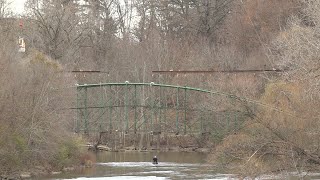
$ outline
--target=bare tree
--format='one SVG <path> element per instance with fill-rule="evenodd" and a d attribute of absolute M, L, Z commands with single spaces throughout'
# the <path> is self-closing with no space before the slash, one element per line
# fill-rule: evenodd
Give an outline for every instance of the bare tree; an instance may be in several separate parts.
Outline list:
<path fill-rule="evenodd" d="M 303 5 L 301 11 L 290 18 L 285 29 L 278 34 L 271 42 L 269 46 L 270 51 L 268 55 L 271 59 L 273 63 L 285 70 L 281 76 L 273 77 L 271 82 L 268 82 L 260 99 L 261 103 L 254 113 L 249 116 L 251 120 L 244 124 L 243 130 L 234 135 L 228 137 L 216 150 L 214 157 L 218 159 L 223 159 L 222 166 L 227 167 L 231 164 L 237 164 L 235 169 L 240 175 L 255 177 L 268 172 L 279 172 L 297 171 L 298 173 L 316 170 L 319 168 L 320 161 L 319 146 L 319 124 L 318 122 L 320 114 L 317 110 L 319 107 L 319 81 L 318 76 L 319 56 L 317 43 L 319 45 L 318 30 L 318 26 L 319 14 L 317 10 L 319 5 L 319 1 L 300 1 L 297 5 Z"/>
<path fill-rule="evenodd" d="M 9 16 L 11 13 L 12 15 L 12 13 L 9 7 L 11 3 L 6 0 L 0 0 L 0 18 L 4 18 Z"/>
<path fill-rule="evenodd" d="M 78 12 L 79 4 L 76 2 L 54 0 L 56 1 L 29 1 L 27 6 L 31 14 L 30 15 L 32 18 L 29 23 L 31 24 L 28 29 L 30 33 L 28 38 L 31 43 L 30 46 L 41 50 L 53 58 L 56 59 L 65 64 L 71 63 L 70 57 L 73 57 L 74 53 L 79 50 L 79 44 L 85 39 L 82 35 L 85 29 L 79 28 L 79 19 L 76 15 Z"/>

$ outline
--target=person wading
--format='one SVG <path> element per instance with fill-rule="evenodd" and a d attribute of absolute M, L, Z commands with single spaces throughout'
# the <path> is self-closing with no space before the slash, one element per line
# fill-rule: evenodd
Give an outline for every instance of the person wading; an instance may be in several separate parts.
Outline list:
<path fill-rule="evenodd" d="M 153 164 L 158 164 L 158 160 L 157 156 L 154 156 L 153 159 Z"/>

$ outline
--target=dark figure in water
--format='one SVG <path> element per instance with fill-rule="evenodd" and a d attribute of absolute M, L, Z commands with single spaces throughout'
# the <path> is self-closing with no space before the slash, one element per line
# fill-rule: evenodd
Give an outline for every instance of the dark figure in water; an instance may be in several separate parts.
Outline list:
<path fill-rule="evenodd" d="M 158 161 L 157 156 L 154 156 L 153 159 L 153 164 L 158 164 Z"/>

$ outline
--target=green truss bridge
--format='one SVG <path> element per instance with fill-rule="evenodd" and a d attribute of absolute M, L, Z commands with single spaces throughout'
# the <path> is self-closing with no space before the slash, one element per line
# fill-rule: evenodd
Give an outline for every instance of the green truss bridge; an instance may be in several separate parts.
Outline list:
<path fill-rule="evenodd" d="M 190 87 L 151 83 L 111 83 L 89 84 L 77 85 L 77 118 L 74 129 L 78 133 L 88 134 L 101 133 L 111 133 L 120 132 L 127 135 L 134 134 L 173 134 L 177 135 L 190 134 L 210 134 L 214 136 L 220 137 L 227 133 L 237 130 L 246 119 L 255 105 L 236 96 L 224 93 Z"/>

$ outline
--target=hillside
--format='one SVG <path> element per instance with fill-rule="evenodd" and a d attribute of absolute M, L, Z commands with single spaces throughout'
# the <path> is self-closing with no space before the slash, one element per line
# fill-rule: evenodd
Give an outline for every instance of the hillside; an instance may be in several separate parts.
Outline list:
<path fill-rule="evenodd" d="M 245 177 L 254 177 L 265 173 L 292 171 L 305 172 L 319 169 L 320 160 L 319 143 L 319 70 L 319 55 L 320 3 L 316 0 L 183 0 L 176 1 L 160 0 L 127 1 L 91 0 L 84 2 L 77 1 L 43 0 L 36 1 L 28 0 L 26 4 L 27 14 L 18 18 L 12 15 L 6 7 L 7 1 L 0 1 L 0 81 L 2 85 L 0 89 L 0 165 L 0 174 L 8 174 L 21 171 L 34 166 L 43 166 L 49 170 L 58 169 L 81 162 L 79 146 L 83 141 L 73 134 L 73 125 L 77 116 L 75 112 L 66 110 L 75 106 L 77 97 L 74 84 L 85 84 L 106 82 L 152 82 L 202 88 L 232 94 L 238 98 L 234 106 L 246 113 L 246 120 L 242 127 L 224 136 L 219 143 L 212 146 L 211 162 L 216 163 L 211 167 L 217 167 Z M 227 73 L 169 73 L 165 74 L 151 73 L 156 70 L 177 71 L 181 70 L 192 71 L 230 71 Z M 212 109 L 219 106 L 222 110 L 226 103 L 214 102 L 208 98 L 203 100 L 203 104 Z M 17 42 L 19 37 L 24 39 L 26 46 L 26 53 L 18 52 Z M 235 70 L 259 70 L 256 72 L 233 73 Z M 253 111 L 246 100 L 250 100 L 258 108 Z M 200 97 L 192 97 L 191 101 L 197 104 Z M 86 73 L 93 70 L 101 73 Z"/>

